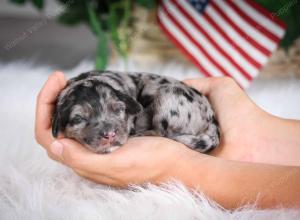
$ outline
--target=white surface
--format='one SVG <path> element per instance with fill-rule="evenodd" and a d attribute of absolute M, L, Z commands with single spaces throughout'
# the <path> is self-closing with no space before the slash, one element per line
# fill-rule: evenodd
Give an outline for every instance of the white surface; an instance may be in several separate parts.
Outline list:
<path fill-rule="evenodd" d="M 149 186 L 145 188 L 135 188 L 135 190 L 117 190 L 89 182 L 77 176 L 70 170 L 50 160 L 43 149 L 35 143 L 33 131 L 35 101 L 37 94 L 44 82 L 52 71 L 51 67 L 39 67 L 33 64 L 20 63 L 0 64 L 0 220 L 7 220 L 20 219 L 24 220 L 63 219 L 70 219 L 74 220 L 85 219 L 91 220 L 96 219 L 181 219 L 300 219 L 300 212 L 278 210 L 272 211 L 258 211 L 252 208 L 231 212 L 219 208 L 209 203 L 203 196 L 192 194 L 180 185 L 170 184 L 164 187 Z M 266 110 L 279 116 L 291 118 L 300 118 L 300 80 L 290 80 L 263 81 L 257 80 L 249 90 L 250 96 L 261 106 Z M 199 75 L 196 71 L 176 64 L 170 64 L 163 67 L 152 67 L 151 72 L 160 72 L 181 79 L 187 77 L 194 77 Z M 91 62 L 85 61 L 68 73 L 68 77 L 92 69 Z M 122 64 L 117 64 L 109 69 L 122 69 Z M 130 64 L 129 69 L 142 70 Z"/>

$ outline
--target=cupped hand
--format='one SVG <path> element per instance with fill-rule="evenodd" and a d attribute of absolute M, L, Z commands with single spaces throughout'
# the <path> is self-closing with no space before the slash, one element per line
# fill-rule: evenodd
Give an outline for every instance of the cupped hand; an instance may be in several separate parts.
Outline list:
<path fill-rule="evenodd" d="M 179 143 L 169 139 L 161 137 L 135 137 L 129 139 L 125 145 L 109 154 L 96 154 L 86 149 L 81 145 L 79 143 L 69 139 L 60 139 L 59 142 L 54 142 L 55 147 L 64 148 L 57 155 L 55 159 L 73 169 L 79 175 L 98 183 L 115 186 L 119 186 L 123 187 L 129 184 L 141 184 L 149 182 L 157 184 L 174 179 L 183 180 L 186 171 L 185 167 L 185 163 L 191 159 L 196 153 L 198 157 L 200 154 L 191 150 Z"/>
<path fill-rule="evenodd" d="M 35 138 L 38 143 L 46 149 L 49 156 L 53 159 L 55 159 L 55 155 L 49 150 L 50 146 L 55 139 L 52 135 L 52 115 L 54 110 L 57 97 L 62 89 L 66 86 L 67 82 L 62 72 L 57 71 L 50 75 L 48 79 L 39 93 L 37 97 L 36 103 L 35 124 Z"/>
<path fill-rule="evenodd" d="M 127 143 L 115 151 L 109 154 L 96 154 L 88 150 L 75 141 L 61 137 L 55 140 L 52 136 L 51 127 L 51 119 L 57 95 L 67 85 L 63 73 L 56 72 L 49 77 L 37 99 L 35 130 L 36 141 L 45 148 L 51 158 L 60 162 L 71 168 L 78 174 L 95 182 L 110 185 L 123 187 L 129 184 L 158 183 L 173 179 L 179 180 L 187 186 L 203 192 L 209 197 L 227 208 L 235 208 L 243 204 L 255 203 L 262 207 L 274 208 L 274 206 L 282 205 L 295 208 L 299 203 L 298 189 L 300 178 L 298 167 L 291 167 L 249 163 L 243 163 L 221 159 L 193 151 L 182 144 L 163 137 L 137 137 L 129 139 Z M 299 122 L 291 121 L 286 121 L 280 126 L 274 126 L 274 119 L 256 106 L 238 86 L 233 80 L 226 78 L 208 78 L 204 79 L 185 80 L 185 82 L 207 95 L 214 109 L 221 128 L 221 146 L 211 153 L 218 157 L 236 160 L 248 160 L 256 162 L 254 157 L 253 148 L 257 151 L 263 161 L 267 158 L 273 158 L 268 147 L 278 142 L 280 134 L 287 130 L 290 135 L 288 139 L 288 146 L 281 141 L 280 145 L 286 150 L 293 142 L 296 150 L 289 154 L 296 158 L 293 164 L 299 163 L 299 142 L 292 137 L 299 137 Z M 286 183 L 268 188 L 264 187 L 277 182 L 284 177 Z M 278 131 L 274 139 L 270 137 L 269 129 Z M 278 158 L 289 158 L 285 152 L 284 157 L 277 153 Z M 262 147 L 267 149 L 268 154 L 264 153 Z M 284 165 L 288 161 L 281 161 Z M 261 200 L 258 195 L 263 195 Z M 274 194 L 278 195 L 275 200 Z"/>
<path fill-rule="evenodd" d="M 166 138 L 160 137 L 138 137 L 129 139 L 127 143 L 117 150 L 110 154 L 96 154 L 88 150 L 75 141 L 61 137 L 56 140 L 53 138 L 51 130 L 51 122 L 52 114 L 58 94 L 66 85 L 66 80 L 61 72 L 54 72 L 48 79 L 37 98 L 37 102 L 35 128 L 35 134 L 37 142 L 44 147 L 51 158 L 68 166 L 80 175 L 96 182 L 117 186 L 123 186 L 132 183 L 143 183 L 148 182 L 157 183 L 165 181 L 172 178 L 181 179 L 180 175 L 184 174 L 184 163 L 196 153 L 196 155 L 200 154 L 189 149 L 182 144 Z"/>
<path fill-rule="evenodd" d="M 38 96 L 37 101 L 35 129 L 36 141 L 46 149 L 50 157 L 70 167 L 80 175 L 97 182 L 111 185 L 122 186 L 131 183 L 140 183 L 149 182 L 158 183 L 172 178 L 183 179 L 185 172 L 189 172 L 186 168 L 186 164 L 190 164 L 190 159 L 196 157 L 199 159 L 208 157 L 191 150 L 180 143 L 161 137 L 144 137 L 132 138 L 122 147 L 110 154 L 102 155 L 92 153 L 75 141 L 61 137 L 56 140 L 53 137 L 51 131 L 51 121 L 56 99 L 59 93 L 66 85 L 66 80 L 62 72 L 55 72 L 48 79 Z M 249 151 L 250 147 L 258 141 L 250 136 L 260 134 L 259 123 L 262 123 L 263 119 L 267 115 L 254 104 L 232 79 L 224 78 L 207 78 L 205 79 L 186 80 L 185 82 L 207 95 L 215 111 L 221 127 L 221 146 L 211 154 L 224 158 L 236 160 L 251 160 Z"/>
<path fill-rule="evenodd" d="M 238 85 L 234 80 L 228 77 L 220 77 L 216 78 L 212 78 L 190 79 L 183 81 L 187 84 L 200 91 L 209 98 L 209 100 L 215 112 L 220 125 L 221 133 L 221 145 L 211 153 L 212 155 L 226 159 L 251 162 L 265 162 L 263 161 L 257 161 L 257 155 L 262 153 L 261 149 L 266 148 L 271 144 L 267 142 L 270 129 L 270 123 L 273 119 L 271 115 L 267 113 L 257 106 Z"/>

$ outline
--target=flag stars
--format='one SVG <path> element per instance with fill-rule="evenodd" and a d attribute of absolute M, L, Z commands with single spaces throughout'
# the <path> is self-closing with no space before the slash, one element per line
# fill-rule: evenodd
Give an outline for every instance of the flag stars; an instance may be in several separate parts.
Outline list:
<path fill-rule="evenodd" d="M 206 6 L 208 2 L 208 0 L 188 0 L 188 1 L 198 12 L 202 13 Z"/>

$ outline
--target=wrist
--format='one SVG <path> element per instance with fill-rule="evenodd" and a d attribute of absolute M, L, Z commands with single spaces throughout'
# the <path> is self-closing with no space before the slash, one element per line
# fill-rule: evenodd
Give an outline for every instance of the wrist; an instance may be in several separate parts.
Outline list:
<path fill-rule="evenodd" d="M 182 159 L 180 163 L 181 169 L 178 169 L 177 177 L 183 184 L 189 188 L 198 192 L 204 193 L 208 198 L 212 199 L 220 204 L 224 204 L 224 201 L 231 197 L 228 193 L 230 191 L 224 190 L 224 184 L 231 187 L 233 192 L 237 184 L 231 183 L 232 179 L 227 176 L 230 172 L 230 162 L 226 160 L 203 154 L 190 150 L 190 152 L 185 155 L 185 159 Z"/>
<path fill-rule="evenodd" d="M 187 186 L 196 190 L 201 189 L 201 191 L 206 191 L 207 187 L 210 182 L 210 180 L 214 174 L 212 174 L 211 170 L 219 166 L 219 164 L 215 163 L 215 159 L 218 159 L 208 155 L 202 154 L 193 150 L 186 148 L 182 155 L 177 162 L 177 164 L 174 168 L 174 177 L 179 180 Z"/>

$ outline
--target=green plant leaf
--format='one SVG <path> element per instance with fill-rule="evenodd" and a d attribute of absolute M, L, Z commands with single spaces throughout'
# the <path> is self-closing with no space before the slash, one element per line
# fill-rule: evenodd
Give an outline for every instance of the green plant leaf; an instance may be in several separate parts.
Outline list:
<path fill-rule="evenodd" d="M 72 26 L 75 25 L 79 24 L 82 20 L 84 20 L 82 12 L 82 10 L 79 11 L 75 9 L 69 9 L 65 11 L 60 15 L 59 14 L 58 21 L 64 24 Z"/>
<path fill-rule="evenodd" d="M 71 2 L 72 4 L 77 2 L 79 1 L 67 0 L 56 0 L 59 2 L 63 4 L 67 4 Z"/>
<path fill-rule="evenodd" d="M 106 68 L 108 61 L 108 54 L 109 56 L 108 49 L 108 40 L 106 35 L 104 34 L 103 36 L 99 37 L 98 38 L 98 42 L 96 56 L 96 61 L 95 66 L 96 70 L 104 70 Z"/>
<path fill-rule="evenodd" d="M 261 0 L 256 0 L 256 2 L 260 4 L 269 11 L 275 16 L 280 18 L 287 26 L 286 34 L 280 43 L 281 47 L 287 48 L 291 45 L 293 44 L 294 40 L 300 36 L 300 30 L 299 26 L 300 20 L 300 5 L 299 1 L 275 0 L 277 1 Z"/>
<path fill-rule="evenodd" d="M 44 5 L 44 1 L 42 0 L 31 0 L 34 6 L 39 9 L 42 9 Z"/>
<path fill-rule="evenodd" d="M 86 4 L 86 8 L 88 12 L 89 18 L 89 22 L 90 26 L 96 35 L 98 40 L 97 50 L 96 57 L 96 63 L 95 68 L 98 70 L 103 70 L 106 68 L 108 61 L 108 40 L 106 35 L 102 29 L 99 21 L 93 7 L 87 2 Z"/>
<path fill-rule="evenodd" d="M 135 0 L 135 2 L 139 5 L 147 8 L 148 9 L 153 9 L 156 5 L 156 1 L 154 0 Z"/>
<path fill-rule="evenodd" d="M 101 28 L 99 21 L 95 12 L 93 8 L 90 4 L 91 3 L 86 2 L 86 5 L 89 17 L 89 23 L 92 29 L 95 33 L 97 35 L 101 34 L 102 31 Z"/>
<path fill-rule="evenodd" d="M 129 47 L 129 38 L 128 29 L 130 17 L 130 0 L 126 0 L 119 3 L 111 4 L 110 8 L 109 9 L 109 17 L 108 21 L 110 29 L 109 28 L 110 32 L 111 39 L 117 51 L 123 58 L 127 59 Z"/>
<path fill-rule="evenodd" d="M 11 0 L 9 1 L 16 4 L 20 4 L 21 5 L 25 3 L 27 1 L 25 0 Z"/>
<path fill-rule="evenodd" d="M 126 60 L 127 62 L 127 58 L 129 49 L 129 25 L 131 14 L 131 1 L 129 0 L 127 0 L 123 3 L 125 4 L 124 7 L 125 12 L 124 15 L 124 26 L 125 30 L 123 43 L 124 57 Z"/>
<path fill-rule="evenodd" d="M 123 53 L 121 46 L 121 40 L 118 32 L 119 18 L 122 16 L 118 16 L 117 13 L 117 5 L 113 4 L 110 8 L 109 13 L 109 23 L 111 39 L 113 42 L 118 52 L 121 56 L 124 56 Z"/>

